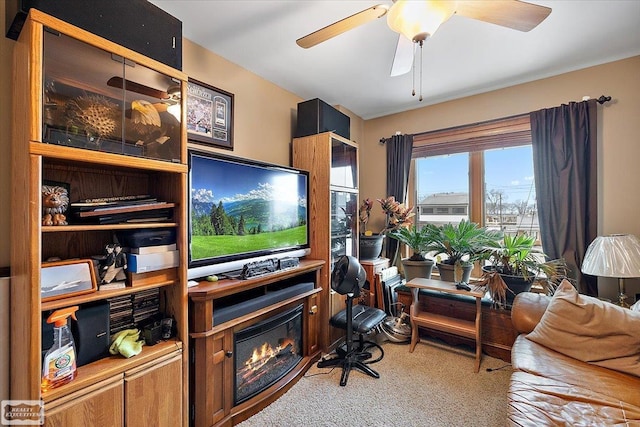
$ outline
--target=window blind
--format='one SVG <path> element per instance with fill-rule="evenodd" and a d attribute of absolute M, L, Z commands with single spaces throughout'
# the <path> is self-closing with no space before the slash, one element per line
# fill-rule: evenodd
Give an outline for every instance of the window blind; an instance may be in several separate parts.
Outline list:
<path fill-rule="evenodd" d="M 526 145 L 531 143 L 531 128 L 529 114 L 526 114 L 445 129 L 415 134 L 412 153 L 413 158 L 425 157 L 466 152 L 472 152 L 498 148 Z"/>

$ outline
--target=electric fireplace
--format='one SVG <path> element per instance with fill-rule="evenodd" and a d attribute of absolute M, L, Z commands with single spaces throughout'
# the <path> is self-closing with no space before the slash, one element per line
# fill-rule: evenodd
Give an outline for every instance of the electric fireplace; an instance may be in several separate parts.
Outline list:
<path fill-rule="evenodd" d="M 234 333 L 234 406 L 259 393 L 273 384 L 290 372 L 302 359 L 302 333 L 303 306 L 302 304 L 290 310 L 273 316 L 266 320 Z"/>

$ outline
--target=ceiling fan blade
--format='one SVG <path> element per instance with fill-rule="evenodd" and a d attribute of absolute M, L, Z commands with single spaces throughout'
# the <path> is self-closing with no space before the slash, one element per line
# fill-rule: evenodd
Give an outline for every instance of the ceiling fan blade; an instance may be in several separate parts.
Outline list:
<path fill-rule="evenodd" d="M 458 1 L 456 14 L 525 32 L 529 31 L 534 28 L 544 20 L 551 12 L 550 8 L 516 0 L 487 0 L 483 1 Z"/>
<path fill-rule="evenodd" d="M 368 22 L 384 16 L 388 10 L 388 6 L 384 5 L 376 5 L 336 22 L 296 40 L 296 43 L 303 48 L 309 48 L 343 33 Z"/>
<path fill-rule="evenodd" d="M 391 77 L 402 75 L 408 73 L 412 68 L 416 44 L 402 35 L 400 33 L 398 40 L 390 74 Z"/>
<path fill-rule="evenodd" d="M 168 99 L 169 95 L 167 92 L 155 89 L 145 85 L 128 80 L 125 80 L 120 77 L 114 76 L 107 81 L 107 85 L 112 87 L 119 88 L 123 88 L 123 87 L 127 90 L 151 97 L 159 99 Z"/>

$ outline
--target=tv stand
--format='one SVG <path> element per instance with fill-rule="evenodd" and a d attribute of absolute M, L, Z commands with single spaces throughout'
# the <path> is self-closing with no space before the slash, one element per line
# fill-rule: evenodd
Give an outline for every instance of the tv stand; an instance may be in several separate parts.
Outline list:
<path fill-rule="evenodd" d="M 262 276 L 245 279 L 223 279 L 216 282 L 203 281 L 188 290 L 190 302 L 189 323 L 192 348 L 190 374 L 191 378 L 190 405 L 191 422 L 195 427 L 210 426 L 235 425 L 261 410 L 287 391 L 308 369 L 321 356 L 318 338 L 320 328 L 318 312 L 319 295 L 322 290 L 320 286 L 320 272 L 325 265 L 323 260 L 302 259 L 297 267 L 281 270 Z M 303 304 L 303 357 L 296 367 L 274 384 L 247 400 L 237 405 L 233 403 L 234 385 L 233 346 L 234 333 L 294 307 Z M 225 309 L 232 314 L 226 321 L 213 323 L 215 318 Z M 241 312 L 237 310 L 249 306 Z"/>

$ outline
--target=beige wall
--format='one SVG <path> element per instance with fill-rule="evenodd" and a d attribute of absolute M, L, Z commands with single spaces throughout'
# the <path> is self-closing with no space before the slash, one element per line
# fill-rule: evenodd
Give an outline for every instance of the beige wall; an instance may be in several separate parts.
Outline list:
<path fill-rule="evenodd" d="M 305 100 L 287 91 L 190 41 L 185 39 L 183 47 L 183 70 L 192 78 L 219 88 L 234 94 L 234 151 L 219 149 L 212 150 L 232 155 L 244 157 L 282 165 L 291 165 L 291 139 L 295 132 L 297 113 L 297 103 Z M 352 139 L 359 141 L 363 132 L 363 121 L 344 107 L 335 106 L 351 118 Z"/>
<path fill-rule="evenodd" d="M 630 233 L 640 236 L 640 221 L 637 216 L 640 211 L 640 201 L 638 160 L 640 155 L 640 73 L 640 56 L 553 77 L 402 113 L 365 121 L 365 140 L 361 144 L 360 169 L 362 175 L 360 193 L 363 197 L 379 197 L 385 194 L 386 174 L 380 170 L 385 162 L 385 149 L 379 142 L 380 137 L 388 137 L 397 131 L 405 133 L 416 133 L 515 115 L 555 106 L 572 101 L 579 101 L 586 95 L 596 98 L 602 95 L 610 95 L 614 100 L 598 108 L 599 120 L 598 142 L 599 168 L 598 176 L 599 206 L 599 234 Z M 615 298 L 617 283 L 610 279 L 601 279 L 599 285 L 600 296 Z M 640 292 L 640 283 L 636 281 L 627 281 L 627 294 L 632 296 Z"/>

